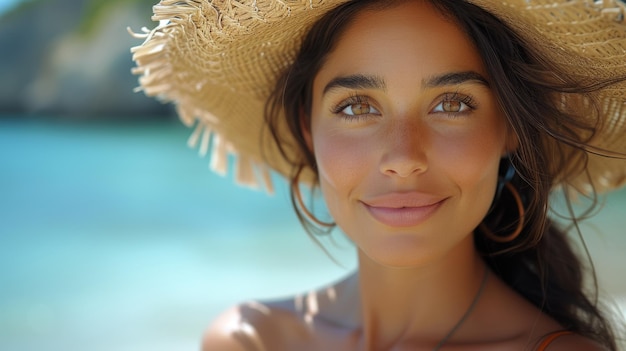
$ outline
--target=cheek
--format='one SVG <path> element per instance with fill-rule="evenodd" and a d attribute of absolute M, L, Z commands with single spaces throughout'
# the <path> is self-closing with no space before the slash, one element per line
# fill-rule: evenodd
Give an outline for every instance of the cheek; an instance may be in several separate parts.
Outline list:
<path fill-rule="evenodd" d="M 442 142 L 440 146 L 435 146 L 436 158 L 442 160 L 441 164 L 448 168 L 450 174 L 459 173 L 471 178 L 479 178 L 483 175 L 492 173 L 494 163 L 496 163 L 496 171 L 497 169 L 497 163 L 503 155 L 499 146 L 503 144 L 499 140 L 492 138 L 488 138 L 471 136 L 466 138 L 471 140 L 456 139 Z"/>
<path fill-rule="evenodd" d="M 469 125 L 465 128 L 450 132 L 444 132 L 438 137 L 433 138 L 435 142 L 432 149 L 434 153 L 433 159 L 445 159 L 444 164 L 448 167 L 456 168 L 457 172 L 470 173 L 476 173 L 475 176 L 479 177 L 484 173 L 491 173 L 491 168 L 484 169 L 496 161 L 496 171 L 498 161 L 506 154 L 507 146 L 506 148 L 507 135 L 506 128 L 503 121 L 494 116 L 490 118 L 483 118 L 484 123 Z"/>
<path fill-rule="evenodd" d="M 368 156 L 372 154 L 369 146 L 365 143 L 360 143 L 357 139 L 347 137 L 338 133 L 334 134 L 331 131 L 327 132 L 317 133 L 318 137 L 314 138 L 314 149 L 320 180 L 324 182 L 333 189 L 340 189 L 345 192 L 351 190 L 362 176 L 364 168 L 368 163 Z"/>
<path fill-rule="evenodd" d="M 432 156 L 442 162 L 438 162 L 440 167 L 445 168 L 445 174 L 451 177 L 461 195 L 464 209 L 470 213 L 474 213 L 479 217 L 484 216 L 493 199 L 497 180 L 499 163 L 506 150 L 505 144 L 506 140 L 504 128 L 484 128 L 483 132 L 479 130 L 439 142 L 434 148 L 437 154 Z"/>

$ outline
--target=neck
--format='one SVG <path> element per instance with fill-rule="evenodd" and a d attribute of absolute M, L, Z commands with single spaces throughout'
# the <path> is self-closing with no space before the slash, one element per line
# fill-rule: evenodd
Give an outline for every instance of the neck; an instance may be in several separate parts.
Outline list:
<path fill-rule="evenodd" d="M 486 267 L 474 249 L 472 242 L 460 245 L 438 262 L 431 263 L 426 266 L 407 268 L 397 268 L 382 266 L 373 261 L 363 253 L 359 251 L 359 280 L 361 299 L 362 327 L 362 350 L 389 349 L 403 344 L 422 347 L 426 349 L 435 349 L 438 345 L 462 319 L 476 298 L 481 288 Z M 454 335 L 450 335 L 450 339 L 454 339 Z"/>

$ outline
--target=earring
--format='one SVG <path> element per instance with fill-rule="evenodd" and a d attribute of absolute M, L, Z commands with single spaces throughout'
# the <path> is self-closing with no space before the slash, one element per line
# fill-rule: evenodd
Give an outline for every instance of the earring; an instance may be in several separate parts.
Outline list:
<path fill-rule="evenodd" d="M 491 206 L 487 212 L 488 215 L 493 211 L 500 198 L 505 185 L 511 181 L 515 175 L 515 169 L 510 161 L 511 160 L 507 157 L 501 159 L 499 170 L 499 175 L 493 202 L 492 202 Z"/>
<path fill-rule="evenodd" d="M 521 233 L 523 228 L 524 222 L 524 218 L 525 212 L 522 200 L 518 192 L 515 188 L 509 181 L 503 184 L 502 188 L 506 188 L 512 196 L 516 204 L 519 214 L 519 218 L 515 230 L 511 234 L 504 236 L 497 235 L 492 231 L 488 228 L 484 221 L 478 226 L 486 237 L 491 240 L 500 243 L 505 243 L 510 242 L 516 239 Z"/>
<path fill-rule="evenodd" d="M 515 175 L 516 171 L 509 158 L 507 157 L 502 159 L 500 167 L 502 168 L 507 167 L 504 171 L 504 175 L 501 177 L 499 177 L 495 197 L 496 200 L 500 198 L 503 189 L 506 184 L 509 184 Z"/>
<path fill-rule="evenodd" d="M 491 230 L 489 229 L 484 220 L 479 226 L 486 238 L 499 243 L 504 243 L 512 241 L 520 235 L 523 228 L 525 211 L 522 199 L 517 189 L 513 186 L 511 182 L 516 173 L 515 169 L 508 157 L 501 159 L 499 172 L 500 176 L 499 177 L 495 194 L 494 199 L 490 208 L 487 213 L 487 216 L 491 215 L 499 204 L 505 187 L 511 195 L 517 207 L 519 214 L 515 230 L 510 234 L 505 236 L 497 235 Z M 502 213 L 494 215 L 500 217 L 496 222 L 502 221 L 503 214 Z"/>

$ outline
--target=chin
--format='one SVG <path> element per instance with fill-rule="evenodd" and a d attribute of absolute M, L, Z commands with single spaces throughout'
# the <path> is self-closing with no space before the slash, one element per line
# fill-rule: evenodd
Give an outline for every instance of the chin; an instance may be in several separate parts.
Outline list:
<path fill-rule="evenodd" d="M 420 243 L 413 238 L 406 240 L 402 240 L 397 237 L 395 241 L 382 244 L 377 244 L 374 248 L 367 250 L 361 249 L 366 256 L 372 261 L 382 266 L 393 268 L 417 268 L 426 266 L 435 261 L 443 255 L 439 251 L 431 246 Z"/>

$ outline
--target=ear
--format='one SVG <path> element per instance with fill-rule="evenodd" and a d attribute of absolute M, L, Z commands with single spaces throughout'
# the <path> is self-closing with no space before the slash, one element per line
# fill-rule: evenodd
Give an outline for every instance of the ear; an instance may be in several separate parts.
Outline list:
<path fill-rule="evenodd" d="M 310 124 L 310 118 L 307 118 L 303 106 L 301 106 L 300 109 L 299 120 L 299 124 L 301 132 L 306 143 L 307 147 L 312 154 L 313 152 L 313 142 L 312 135 L 310 129 L 311 128 Z"/>
<path fill-rule="evenodd" d="M 505 156 L 517 150 L 519 146 L 519 139 L 516 133 L 515 132 L 511 127 L 507 126 L 506 139 L 504 147 L 502 154 L 502 156 Z"/>

